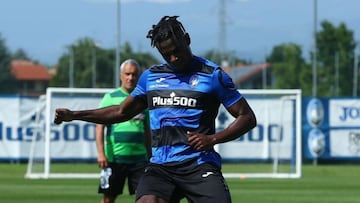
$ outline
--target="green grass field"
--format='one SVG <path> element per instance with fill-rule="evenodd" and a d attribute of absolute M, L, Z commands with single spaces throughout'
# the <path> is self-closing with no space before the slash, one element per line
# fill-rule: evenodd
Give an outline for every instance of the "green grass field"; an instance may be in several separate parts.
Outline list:
<path fill-rule="evenodd" d="M 360 165 L 346 165 L 304 165 L 302 169 L 303 178 L 297 179 L 227 179 L 231 191 L 232 197 L 234 203 L 360 203 Z M 0 166 L 0 202 L 13 203 L 81 203 L 100 202 L 101 197 L 97 192 L 98 179 L 25 179 L 26 164 L 12 164 L 2 163 Z M 242 164 L 232 165 L 225 164 L 224 167 L 224 172 L 231 172 L 238 171 Z M 121 203 L 134 202 L 134 198 L 126 193 L 116 202 Z M 90 167 L 95 168 L 94 164 L 82 164 L 75 167 L 87 169 Z M 68 164 L 63 167 L 69 167 Z"/>

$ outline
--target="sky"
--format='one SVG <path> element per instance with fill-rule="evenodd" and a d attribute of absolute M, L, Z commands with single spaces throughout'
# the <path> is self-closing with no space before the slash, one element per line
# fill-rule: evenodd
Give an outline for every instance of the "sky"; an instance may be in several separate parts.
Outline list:
<path fill-rule="evenodd" d="M 95 40 L 100 47 L 107 48 L 116 48 L 118 35 L 121 46 L 126 42 L 130 43 L 135 52 L 149 52 L 161 59 L 156 50 L 150 46 L 150 41 L 146 37 L 148 30 L 164 16 L 178 15 L 180 20 L 191 37 L 191 47 L 194 54 L 199 55 L 213 49 L 222 49 L 235 55 L 240 58 L 257 62 L 262 62 L 271 51 L 274 46 L 291 42 L 299 44 L 302 48 L 304 57 L 308 57 L 314 43 L 313 36 L 314 30 L 321 30 L 320 21 L 327 20 L 337 27 L 341 23 L 345 23 L 348 29 L 353 31 L 355 40 L 360 41 L 360 0 L 225 0 L 225 8 L 220 16 L 220 0 L 120 0 L 120 13 L 117 9 L 117 0 L 1 0 L 0 5 L 0 37 L 5 40 L 6 45 L 12 53 L 19 49 L 23 49 L 32 58 L 46 65 L 52 65 L 56 64 L 61 55 L 67 52 L 67 46 L 75 43 L 78 39 L 89 37 Z M 120 34 L 116 34 L 119 26 Z M 221 41 L 225 45 L 219 47 Z M 220 22 L 226 22 L 221 27 Z M 313 6 L 316 1 L 317 9 Z"/>

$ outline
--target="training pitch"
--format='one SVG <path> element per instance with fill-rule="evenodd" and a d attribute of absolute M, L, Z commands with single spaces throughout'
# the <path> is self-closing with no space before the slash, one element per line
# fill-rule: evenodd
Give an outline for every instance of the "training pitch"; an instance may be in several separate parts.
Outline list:
<path fill-rule="evenodd" d="M 233 203 L 341 203 L 360 203 L 360 165 L 353 164 L 335 165 L 325 165 L 319 164 L 315 166 L 311 164 L 307 164 L 302 167 L 302 177 L 299 179 L 262 179 L 264 178 L 227 179 L 231 191 Z M 0 163 L 0 202 L 13 203 L 81 203 L 100 202 L 101 197 L 97 192 L 98 179 L 25 179 L 26 164 L 8 163 Z M 233 165 L 229 164 L 224 164 L 224 172 L 236 172 L 241 170 L 242 164 Z M 126 190 L 124 195 L 119 198 L 117 202 L 122 203 L 134 203 L 134 196 L 129 196 Z M 97 164 L 77 164 L 76 166 L 84 169 L 93 168 L 97 171 Z M 69 165 L 63 167 L 74 167 Z M 180 203 L 188 202 L 184 200 Z"/>

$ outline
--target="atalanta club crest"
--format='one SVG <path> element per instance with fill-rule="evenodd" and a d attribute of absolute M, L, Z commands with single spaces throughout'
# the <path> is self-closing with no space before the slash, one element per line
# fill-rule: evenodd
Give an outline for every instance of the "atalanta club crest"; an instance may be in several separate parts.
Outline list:
<path fill-rule="evenodd" d="M 309 132 L 308 139 L 308 146 L 309 150 L 313 157 L 318 157 L 322 155 L 324 153 L 326 145 L 325 138 L 324 134 L 318 129 L 313 129 Z"/>
<path fill-rule="evenodd" d="M 311 129 L 308 133 L 308 148 L 311 154 L 314 158 L 317 158 L 321 156 L 324 152 L 326 148 L 326 145 L 325 136 L 321 129 L 319 128 L 323 122 L 324 120 L 324 107 L 321 100 L 317 99 L 318 98 L 314 98 L 312 99 L 311 99 L 307 106 L 306 113 L 307 120 L 311 127 Z"/>
<path fill-rule="evenodd" d="M 316 127 L 320 125 L 323 122 L 324 118 L 324 108 L 322 103 L 319 99 L 315 98 L 313 99 L 311 99 L 307 107 L 307 119 L 309 123 L 311 126 Z"/>

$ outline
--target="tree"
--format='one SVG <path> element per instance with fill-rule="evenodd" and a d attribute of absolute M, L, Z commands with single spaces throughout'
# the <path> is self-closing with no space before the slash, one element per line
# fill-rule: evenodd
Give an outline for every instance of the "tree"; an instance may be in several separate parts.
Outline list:
<path fill-rule="evenodd" d="M 120 52 L 121 54 L 121 61 L 131 58 L 137 61 L 143 68 L 147 68 L 155 64 L 159 64 L 159 60 L 149 53 L 145 52 L 146 53 L 135 53 L 132 48 L 130 44 L 127 42 L 125 42 Z"/>
<path fill-rule="evenodd" d="M 230 66 L 235 66 L 239 64 L 251 64 L 251 61 L 247 61 L 239 58 L 232 52 L 228 53 L 219 53 L 218 51 L 214 50 L 209 50 L 203 54 L 203 57 L 208 59 L 219 65 L 222 65 L 222 59 L 226 59 Z"/>
<path fill-rule="evenodd" d="M 318 74 L 318 96 L 352 96 L 352 83 L 348 81 L 353 81 L 353 72 L 354 50 L 356 46 L 354 39 L 353 32 L 347 29 L 346 25 L 342 22 L 337 28 L 327 21 L 323 21 L 321 24 L 322 30 L 316 34 L 317 43 L 318 63 L 317 65 L 318 69 L 317 76 Z M 338 56 L 339 66 L 335 67 L 336 56 Z M 337 82 L 336 72 L 340 73 Z M 335 95 L 337 91 L 340 95 Z M 334 84 L 340 84 L 337 86 Z M 337 67 L 338 71 L 336 71 Z"/>
<path fill-rule="evenodd" d="M 95 50 L 96 54 L 96 63 L 97 73 L 101 68 L 101 72 L 112 75 L 113 73 L 110 69 L 113 63 L 112 62 L 113 57 L 106 51 L 97 46 L 93 40 L 89 38 L 81 38 L 74 44 L 67 47 L 68 52 L 63 54 L 60 58 L 57 67 L 57 73 L 55 77 L 50 81 L 50 86 L 61 87 L 70 87 L 70 86 L 82 88 L 88 87 L 92 87 L 92 72 L 94 52 Z M 102 78 L 100 73 L 97 79 L 98 86 L 108 86 L 106 84 L 112 83 L 112 79 Z M 73 74 L 69 73 L 71 68 L 73 68 Z M 73 84 L 70 84 L 72 80 Z"/>
<path fill-rule="evenodd" d="M 7 47 L 4 39 L 3 39 L 1 35 L 0 36 L 0 84 L 0 93 L 14 93 L 16 89 L 16 83 L 15 79 L 11 73 L 10 70 L 11 55 L 10 52 Z"/>
<path fill-rule="evenodd" d="M 309 67 L 302 56 L 302 50 L 300 46 L 294 43 L 288 43 L 275 46 L 267 59 L 267 62 L 271 63 L 271 66 L 274 84 L 274 88 L 281 89 L 294 89 L 301 88 L 304 95 L 308 95 L 311 88 L 309 88 L 309 83 L 311 80 L 311 74 Z"/>
<path fill-rule="evenodd" d="M 69 74 L 70 66 L 73 66 L 74 70 L 74 87 L 92 87 L 93 62 L 94 50 L 96 54 L 96 87 L 105 88 L 114 87 L 114 79 L 115 57 L 115 49 L 103 49 L 97 46 L 91 38 L 81 38 L 74 44 L 68 47 L 69 52 L 62 55 L 58 62 L 57 73 L 50 83 L 50 86 L 61 87 L 68 87 L 70 83 L 70 76 Z M 141 66 L 148 67 L 158 62 L 158 60 L 149 53 L 134 53 L 129 43 L 125 43 L 120 52 L 120 62 L 130 58 L 137 60 Z"/>
<path fill-rule="evenodd" d="M 30 56 L 29 58 L 27 54 L 23 49 L 19 49 L 17 50 L 16 50 L 14 54 L 12 56 L 13 59 L 26 60 L 31 61 Z"/>

